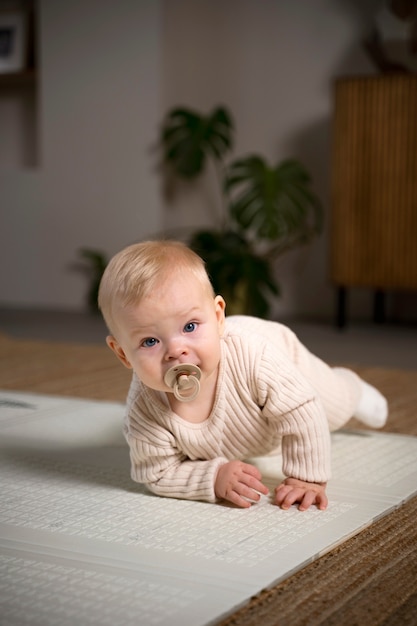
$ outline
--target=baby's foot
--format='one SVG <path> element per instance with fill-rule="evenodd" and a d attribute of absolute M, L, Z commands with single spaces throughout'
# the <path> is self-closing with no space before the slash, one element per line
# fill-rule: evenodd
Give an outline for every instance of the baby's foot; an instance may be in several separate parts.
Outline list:
<path fill-rule="evenodd" d="M 386 422 L 388 414 L 388 406 L 387 401 L 383 395 L 374 387 L 362 380 L 361 381 L 361 396 L 357 407 L 353 416 L 370 427 L 376 428 L 380 428 L 384 426 Z"/>

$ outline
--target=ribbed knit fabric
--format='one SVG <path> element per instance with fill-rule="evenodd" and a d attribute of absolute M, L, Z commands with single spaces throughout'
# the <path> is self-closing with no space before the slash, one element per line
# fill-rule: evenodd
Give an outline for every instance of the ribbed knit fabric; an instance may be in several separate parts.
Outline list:
<path fill-rule="evenodd" d="M 283 465 L 282 469 L 285 475 L 313 482 L 326 482 L 330 476 L 330 445 L 329 428 L 341 427 L 352 416 L 358 400 L 358 383 L 355 375 L 334 370 L 306 350 L 291 331 L 281 324 L 248 317 L 227 317 L 225 333 L 221 341 L 222 349 L 215 401 L 210 417 L 202 423 L 190 423 L 174 414 L 158 393 L 144 386 L 134 374 L 128 396 L 125 435 L 130 448 L 132 479 L 145 485 L 158 495 L 215 502 L 214 481 L 219 466 L 230 460 L 247 458 L 265 454 L 282 445 Z"/>

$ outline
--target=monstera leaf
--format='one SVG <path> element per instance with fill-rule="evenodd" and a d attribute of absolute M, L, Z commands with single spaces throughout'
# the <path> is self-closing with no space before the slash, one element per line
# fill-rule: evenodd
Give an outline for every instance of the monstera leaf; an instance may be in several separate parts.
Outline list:
<path fill-rule="evenodd" d="M 99 287 L 101 279 L 108 262 L 106 255 L 102 252 L 98 250 L 87 248 L 83 248 L 79 250 L 79 254 L 83 261 L 82 265 L 77 265 L 77 269 L 80 269 L 86 273 L 90 278 L 90 284 L 87 296 L 87 302 L 90 309 L 93 313 L 98 313 L 98 305 L 97 303 Z"/>
<path fill-rule="evenodd" d="M 220 184 L 220 210 L 216 212 L 213 226 L 194 231 L 186 238 L 191 247 L 204 259 L 215 290 L 226 298 L 228 312 L 249 314 L 264 317 L 268 317 L 271 300 L 280 293 L 274 274 L 273 262 L 276 257 L 299 244 L 306 243 L 321 230 L 321 205 L 311 188 L 309 174 L 299 161 L 287 160 L 271 167 L 261 156 L 252 155 L 236 160 L 227 166 L 225 157 L 232 148 L 234 131 L 231 115 L 225 107 L 218 106 L 208 116 L 184 107 L 174 108 L 167 113 L 162 124 L 159 145 L 162 151 L 166 177 L 167 188 L 175 193 L 175 179 L 192 180 L 202 173 L 210 161 L 216 166 L 217 180 Z"/>
<path fill-rule="evenodd" d="M 226 231 L 203 230 L 195 233 L 190 242 L 190 247 L 203 258 L 215 292 L 221 294 L 226 300 L 228 314 L 248 314 L 266 318 L 270 306 L 268 296 L 279 294 L 279 288 L 273 276 L 270 264 L 266 259 L 257 254 L 245 238 L 236 232 Z"/>
<path fill-rule="evenodd" d="M 261 156 L 253 155 L 236 160 L 227 166 L 225 158 L 233 146 L 234 126 L 229 112 L 224 106 L 218 106 L 206 115 L 185 107 L 176 107 L 167 112 L 163 120 L 159 136 L 158 157 L 162 155 L 165 189 L 168 202 L 181 187 L 175 185 L 176 178 L 191 181 L 203 173 L 208 163 L 214 164 L 219 191 L 220 209 L 214 213 L 213 228 L 205 227 L 189 233 L 186 237 L 189 244 L 204 259 L 215 290 L 226 298 L 228 313 L 241 313 L 264 317 L 269 315 L 270 303 L 279 293 L 273 263 L 278 256 L 301 244 L 309 242 L 314 235 L 320 232 L 322 215 L 320 202 L 311 190 L 309 174 L 299 161 L 286 160 L 274 166 L 269 165 Z M 98 251 L 82 250 L 85 264 L 81 267 L 87 271 L 91 281 L 89 296 L 92 307 L 96 307 L 98 285 L 106 263 L 105 257 Z"/>
<path fill-rule="evenodd" d="M 257 238 L 273 241 L 287 239 L 300 241 L 306 241 L 315 233 L 321 231 L 322 219 L 321 204 L 310 188 L 310 178 L 306 170 L 297 160 L 286 160 L 272 167 L 260 156 L 252 155 L 236 161 L 230 165 L 225 182 L 225 190 L 231 196 L 230 211 L 232 216 L 242 230 L 251 230 Z"/>
<path fill-rule="evenodd" d="M 210 114 L 205 116 L 186 108 L 175 108 L 167 116 L 163 125 L 160 139 L 163 150 L 165 163 L 169 164 L 179 176 L 190 179 L 194 178 L 202 172 L 205 166 L 207 155 L 211 156 L 218 160 L 222 159 L 226 152 L 232 148 L 233 123 L 228 112 L 224 107 L 218 107 Z"/>

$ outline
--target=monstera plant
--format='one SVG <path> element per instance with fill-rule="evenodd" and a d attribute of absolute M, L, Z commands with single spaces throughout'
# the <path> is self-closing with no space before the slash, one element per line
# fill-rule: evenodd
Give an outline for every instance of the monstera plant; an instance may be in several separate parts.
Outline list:
<path fill-rule="evenodd" d="M 322 230 L 322 207 L 311 187 L 311 179 L 304 166 L 298 160 L 287 160 L 271 165 L 261 155 L 251 155 L 231 161 L 225 160 L 233 147 L 234 127 L 230 113 L 223 107 L 218 107 L 207 116 L 186 108 L 175 108 L 166 115 L 161 128 L 160 143 L 165 173 L 183 180 L 194 180 L 202 174 L 210 159 L 215 166 L 223 201 L 222 216 L 218 224 L 190 233 L 188 244 L 204 259 L 215 290 L 226 298 L 229 313 L 242 313 L 267 317 L 270 310 L 271 299 L 279 294 L 279 287 L 274 270 L 274 260 L 280 255 L 296 246 L 307 243 Z"/>
<path fill-rule="evenodd" d="M 210 227 L 187 233 L 187 243 L 204 259 L 215 290 L 226 298 L 228 313 L 244 313 L 268 318 L 271 301 L 280 292 L 273 261 L 280 255 L 296 246 L 307 243 L 322 230 L 322 206 L 312 189 L 310 177 L 304 166 L 298 160 L 286 160 L 272 165 L 259 155 L 252 155 L 228 161 L 233 147 L 234 127 L 230 112 L 224 107 L 217 107 L 210 114 L 205 115 L 187 108 L 175 108 L 168 112 L 162 124 L 159 139 L 162 156 L 164 174 L 168 175 L 171 182 L 176 180 L 191 181 L 198 179 L 210 164 L 214 165 L 222 201 L 220 222 Z M 89 303 L 92 310 L 97 311 L 97 292 L 100 279 L 107 262 L 105 255 L 97 250 L 83 249 L 79 251 L 83 261 L 82 269 L 90 275 Z"/>

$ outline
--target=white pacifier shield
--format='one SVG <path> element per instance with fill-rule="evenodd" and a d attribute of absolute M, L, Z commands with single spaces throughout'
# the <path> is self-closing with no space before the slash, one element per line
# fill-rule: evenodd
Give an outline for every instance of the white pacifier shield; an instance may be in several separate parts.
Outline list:
<path fill-rule="evenodd" d="M 185 402 L 190 402 L 196 398 L 200 390 L 200 385 L 201 371 L 198 366 L 191 364 L 180 364 L 172 367 L 167 371 L 164 377 L 164 381 L 166 385 L 173 389 L 174 396 L 180 401 Z"/>

